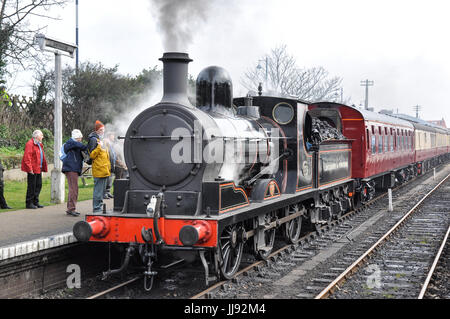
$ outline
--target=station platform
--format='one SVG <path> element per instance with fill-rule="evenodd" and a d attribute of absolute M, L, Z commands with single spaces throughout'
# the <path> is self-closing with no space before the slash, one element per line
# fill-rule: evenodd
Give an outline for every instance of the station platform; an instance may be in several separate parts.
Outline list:
<path fill-rule="evenodd" d="M 77 218 L 66 214 L 67 207 L 66 203 L 46 207 L 38 209 L 28 209 L 4 212 L 0 212 L 0 260 L 44 249 L 71 243 L 76 241 L 72 234 L 72 228 L 77 221 L 84 220 L 85 215 L 92 212 L 92 200 L 82 201 L 77 203 L 77 210 L 80 214 Z M 103 200 L 106 205 L 107 210 L 113 209 L 113 199 Z"/>

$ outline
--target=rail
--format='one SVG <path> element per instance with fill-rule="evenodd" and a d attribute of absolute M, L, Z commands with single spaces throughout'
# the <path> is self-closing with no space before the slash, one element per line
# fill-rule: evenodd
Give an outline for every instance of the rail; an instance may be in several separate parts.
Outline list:
<path fill-rule="evenodd" d="M 431 279 L 439 260 L 444 249 L 450 232 L 450 225 L 449 227 L 444 238 L 432 265 L 430 269 L 426 279 L 419 295 L 418 299 L 423 299 L 424 295 L 426 292 Z"/>
<path fill-rule="evenodd" d="M 340 275 L 332 282 L 321 292 L 314 299 L 323 299 L 332 294 L 335 289 L 347 278 L 357 270 L 361 264 L 397 230 L 403 225 L 408 218 L 420 207 L 422 203 L 442 185 L 450 176 L 449 174 L 435 187 L 422 198 L 408 213 L 404 215 L 402 219 L 395 224 L 390 230 L 371 247 L 351 265 Z"/>

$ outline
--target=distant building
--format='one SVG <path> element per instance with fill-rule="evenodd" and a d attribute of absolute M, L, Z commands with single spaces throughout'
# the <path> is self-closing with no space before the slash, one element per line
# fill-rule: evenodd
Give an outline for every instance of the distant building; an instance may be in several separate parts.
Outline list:
<path fill-rule="evenodd" d="M 442 127 L 447 128 L 444 118 L 441 119 L 443 120 L 438 120 L 426 121 L 432 124 L 437 125 Z"/>

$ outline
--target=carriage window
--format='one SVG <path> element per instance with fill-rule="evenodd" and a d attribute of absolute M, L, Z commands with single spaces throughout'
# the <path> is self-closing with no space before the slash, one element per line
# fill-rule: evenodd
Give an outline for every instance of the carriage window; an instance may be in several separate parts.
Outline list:
<path fill-rule="evenodd" d="M 406 131 L 402 131 L 402 135 L 403 135 L 402 137 L 403 149 L 406 150 Z"/>
<path fill-rule="evenodd" d="M 393 152 L 394 150 L 394 138 L 391 134 L 390 139 L 390 151 Z"/>
<path fill-rule="evenodd" d="M 405 131 L 401 130 L 401 135 L 400 142 L 402 150 L 405 150 L 405 142 L 404 138 L 405 140 L 404 132 Z"/>
<path fill-rule="evenodd" d="M 384 151 L 387 152 L 389 151 L 388 144 L 388 137 L 386 134 L 384 137 Z"/>
<path fill-rule="evenodd" d="M 370 150 L 370 140 L 369 129 L 366 129 L 366 138 L 367 146 L 367 150 Z"/>
<path fill-rule="evenodd" d="M 371 138 L 371 145 L 372 143 L 371 148 L 372 154 L 376 154 L 376 139 L 375 135 L 372 135 Z"/>
<path fill-rule="evenodd" d="M 408 150 L 410 149 L 409 144 L 410 144 L 409 142 L 410 138 L 409 136 L 410 132 L 408 130 L 406 133 L 406 149 Z"/>
<path fill-rule="evenodd" d="M 381 134 L 381 127 L 380 129 L 380 135 L 378 137 L 378 153 L 382 153 L 383 151 L 383 144 L 382 146 L 383 140 L 383 136 Z"/>

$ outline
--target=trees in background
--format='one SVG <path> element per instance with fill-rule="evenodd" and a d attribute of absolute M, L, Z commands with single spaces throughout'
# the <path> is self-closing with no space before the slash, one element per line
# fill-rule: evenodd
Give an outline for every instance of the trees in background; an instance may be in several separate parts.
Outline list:
<path fill-rule="evenodd" d="M 274 92 L 292 96 L 307 101 L 323 101 L 327 100 L 331 101 L 340 100 L 342 81 L 342 77 L 330 77 L 327 71 L 322 67 L 300 68 L 294 56 L 288 53 L 286 45 L 272 49 L 271 52 L 258 61 L 256 65 L 246 71 L 241 81 L 243 86 L 249 90 L 255 91 L 262 82 L 264 92 Z M 267 79 L 266 76 L 266 60 L 267 62 Z"/>
<path fill-rule="evenodd" d="M 100 63 L 93 63 L 87 62 L 80 65 L 78 71 L 71 67 L 63 68 L 63 82 L 62 86 L 64 135 L 69 137 L 71 129 L 78 128 L 86 136 L 91 132 L 95 121 L 99 120 L 106 124 L 111 123 L 113 119 L 136 107 L 142 98 L 162 77 L 162 71 L 156 67 L 145 69 L 136 76 L 123 75 L 118 72 L 118 66 L 107 67 Z M 54 76 L 53 71 L 37 73 L 33 90 L 33 103 L 28 111 L 30 115 L 36 114 L 49 107 L 53 107 L 54 95 Z"/>
<path fill-rule="evenodd" d="M 74 128 L 80 129 L 86 137 L 93 129 L 93 125 L 97 119 L 107 124 L 136 108 L 149 91 L 162 79 L 162 71 L 156 67 L 145 69 L 136 76 L 123 75 L 118 72 L 118 67 L 107 67 L 99 63 L 91 63 L 87 62 L 80 65 L 77 73 L 73 67 L 63 68 L 63 133 L 64 139 L 68 138 Z M 33 98 L 13 97 L 10 105 L 0 98 L 0 148 L 11 148 L 23 153 L 23 147 L 30 137 L 33 129 L 41 129 L 45 135 L 44 143 L 49 160 L 53 159 L 53 135 L 54 125 L 53 121 L 54 101 L 54 71 L 39 70 L 34 74 Z M 8 163 L 8 159 L 3 156 L 3 151 L 0 151 L 0 160 Z"/>
<path fill-rule="evenodd" d="M 34 35 L 43 28 L 32 27 L 28 21 L 31 16 L 47 19 L 55 19 L 47 14 L 50 9 L 63 6 L 71 0 L 2 0 L 0 6 L 0 84 L 5 84 L 7 76 L 11 70 L 25 70 L 31 65 L 41 65 L 42 61 L 45 57 L 37 51 L 34 42 Z"/>

